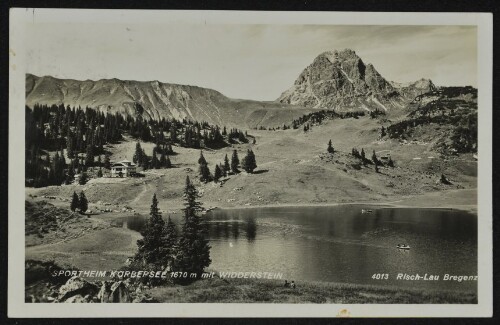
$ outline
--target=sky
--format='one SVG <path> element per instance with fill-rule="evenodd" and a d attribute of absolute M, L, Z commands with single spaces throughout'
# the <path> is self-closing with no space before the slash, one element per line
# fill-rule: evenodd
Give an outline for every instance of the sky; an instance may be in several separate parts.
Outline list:
<path fill-rule="evenodd" d="M 325 51 L 349 48 L 355 51 L 365 63 L 372 63 L 382 76 L 391 81 L 408 82 L 429 77 L 436 85 L 451 86 L 477 85 L 477 29 L 473 26 L 396 26 L 298 25 L 229 25 L 137 23 L 133 24 L 113 23 L 36 23 L 26 29 L 27 72 L 40 76 L 49 75 L 60 78 L 70 78 L 78 80 L 112 78 L 147 81 L 153 80 L 211 88 L 233 98 L 261 100 L 275 100 L 282 92 L 291 87 L 301 71 L 311 63 L 315 57 Z"/>

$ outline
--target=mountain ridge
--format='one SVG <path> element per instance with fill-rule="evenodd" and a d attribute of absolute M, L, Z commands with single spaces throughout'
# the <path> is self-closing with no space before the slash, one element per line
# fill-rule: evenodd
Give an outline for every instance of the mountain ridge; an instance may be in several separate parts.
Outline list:
<path fill-rule="evenodd" d="M 312 111 L 307 108 L 275 102 L 256 101 L 243 99 L 232 99 L 215 90 L 196 86 L 165 83 L 157 81 L 140 81 L 113 79 L 88 80 L 82 81 L 74 79 L 61 79 L 50 76 L 39 77 L 32 74 L 26 74 L 26 106 L 32 106 L 36 104 L 62 104 L 74 107 L 90 107 L 107 112 L 115 112 L 145 118 L 158 119 L 165 118 L 188 119 L 208 122 L 212 124 L 253 128 L 260 126 L 277 126 Z"/>

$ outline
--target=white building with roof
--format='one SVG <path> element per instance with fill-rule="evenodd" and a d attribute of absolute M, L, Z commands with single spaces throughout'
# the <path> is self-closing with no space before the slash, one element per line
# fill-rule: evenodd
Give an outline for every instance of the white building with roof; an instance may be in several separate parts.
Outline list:
<path fill-rule="evenodd" d="M 111 166 L 111 177 L 127 177 L 132 176 L 136 173 L 136 169 L 137 167 L 133 162 L 126 160 L 121 160 L 123 161 L 113 163 Z"/>

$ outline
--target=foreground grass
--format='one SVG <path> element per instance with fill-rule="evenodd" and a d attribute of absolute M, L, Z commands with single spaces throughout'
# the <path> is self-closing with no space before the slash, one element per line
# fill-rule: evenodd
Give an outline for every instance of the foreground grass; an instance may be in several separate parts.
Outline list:
<path fill-rule="evenodd" d="M 226 279 L 214 278 L 201 280 L 186 286 L 175 285 L 151 288 L 145 291 L 152 297 L 159 302 L 186 303 L 315 303 L 360 304 L 367 303 L 374 304 L 378 303 L 383 304 L 421 304 L 425 303 L 442 304 L 470 304 L 477 303 L 477 293 L 471 292 L 437 291 L 414 289 L 403 289 L 392 287 L 346 284 L 324 283 L 300 283 L 295 289 L 283 287 L 283 281 L 242 279 Z"/>

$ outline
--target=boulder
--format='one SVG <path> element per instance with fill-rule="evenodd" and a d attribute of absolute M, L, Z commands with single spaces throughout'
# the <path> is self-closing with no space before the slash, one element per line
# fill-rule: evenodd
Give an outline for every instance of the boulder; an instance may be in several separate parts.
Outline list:
<path fill-rule="evenodd" d="M 84 298 L 83 296 L 78 294 L 70 297 L 67 299 L 60 302 L 71 303 L 87 303 L 91 302 L 91 300 L 90 295 L 86 295 Z"/>
<path fill-rule="evenodd" d="M 129 291 L 126 284 L 122 281 L 118 281 L 113 283 L 112 281 L 105 281 L 102 285 L 97 297 L 98 297 L 101 303 L 128 303 L 132 301 L 130 295 Z"/>
<path fill-rule="evenodd" d="M 77 276 L 74 276 L 68 280 L 65 284 L 60 287 L 59 291 L 58 300 L 62 302 L 70 299 L 68 298 L 72 298 L 70 302 L 80 302 L 75 300 L 81 299 L 77 297 L 75 298 L 71 297 L 77 296 L 86 297 L 87 295 L 92 296 L 96 294 L 100 290 L 96 285 L 89 282 Z"/>

